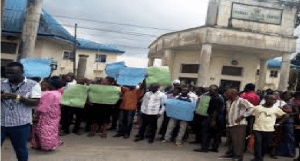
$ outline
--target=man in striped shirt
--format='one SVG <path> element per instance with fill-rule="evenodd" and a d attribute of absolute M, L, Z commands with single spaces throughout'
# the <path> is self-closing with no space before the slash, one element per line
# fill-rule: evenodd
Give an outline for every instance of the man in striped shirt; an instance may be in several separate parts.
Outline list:
<path fill-rule="evenodd" d="M 225 96 L 228 100 L 226 103 L 227 119 L 226 117 L 227 121 L 228 134 L 227 139 L 229 139 L 229 148 L 225 155 L 222 157 L 227 158 L 232 158 L 241 161 L 243 160 L 243 156 L 245 145 L 245 138 L 247 122 L 245 118 L 239 122 L 236 120 L 242 116 L 247 117 L 251 115 L 247 111 L 254 107 L 250 102 L 245 99 L 238 97 L 239 92 L 235 89 L 228 89 L 230 90 L 226 91 Z"/>
<path fill-rule="evenodd" d="M 27 161 L 28 159 L 27 140 L 28 142 L 30 124 L 32 121 L 32 106 L 36 106 L 41 96 L 41 89 L 38 83 L 32 80 L 23 77 L 24 70 L 23 69 L 23 65 L 17 62 L 13 62 L 8 65 L 5 71 L 6 77 L 9 79 L 1 82 L 1 141 L 1 145 L 2 145 L 6 136 L 9 136 L 16 154 L 19 161 Z"/>

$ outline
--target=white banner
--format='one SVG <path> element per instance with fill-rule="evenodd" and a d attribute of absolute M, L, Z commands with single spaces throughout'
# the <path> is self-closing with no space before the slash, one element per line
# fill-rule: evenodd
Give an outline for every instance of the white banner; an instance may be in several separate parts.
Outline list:
<path fill-rule="evenodd" d="M 267 23 L 275 24 L 280 25 L 282 20 L 282 10 L 269 8 L 260 7 L 256 6 L 252 6 L 243 4 L 233 3 L 232 12 L 232 18 L 235 19 L 240 19 L 253 21 L 257 21 Z"/>

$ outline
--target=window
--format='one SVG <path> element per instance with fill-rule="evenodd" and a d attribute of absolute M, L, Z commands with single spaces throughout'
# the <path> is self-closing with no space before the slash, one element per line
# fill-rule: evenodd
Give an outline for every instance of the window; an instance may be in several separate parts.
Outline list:
<path fill-rule="evenodd" d="M 244 68 L 238 67 L 224 66 L 223 65 L 222 74 L 222 75 L 226 75 L 237 76 L 242 76 L 242 69 Z"/>
<path fill-rule="evenodd" d="M 181 84 L 188 85 L 196 85 L 197 83 L 197 78 L 190 78 L 184 77 L 180 77 L 179 79 L 181 82 Z"/>
<path fill-rule="evenodd" d="M 66 60 L 74 60 L 74 53 L 71 51 L 64 51 L 63 55 L 63 59 Z"/>
<path fill-rule="evenodd" d="M 182 64 L 181 67 L 181 73 L 198 73 L 199 69 L 199 65 L 197 64 Z"/>
<path fill-rule="evenodd" d="M 106 62 L 106 58 L 107 56 L 106 55 L 102 55 L 96 54 L 96 57 L 95 62 L 99 62 L 104 63 Z"/>
<path fill-rule="evenodd" d="M 277 78 L 278 76 L 278 71 L 276 70 L 271 70 L 270 73 L 270 77 Z"/>
<path fill-rule="evenodd" d="M 1 53 L 12 54 L 16 54 L 17 50 L 17 43 L 3 42 L 1 42 Z"/>

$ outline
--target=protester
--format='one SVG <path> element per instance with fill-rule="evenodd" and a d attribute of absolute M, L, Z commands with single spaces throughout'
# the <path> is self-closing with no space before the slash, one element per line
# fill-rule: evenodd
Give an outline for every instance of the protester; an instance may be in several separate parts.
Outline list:
<path fill-rule="evenodd" d="M 282 93 L 281 98 L 283 101 L 287 103 L 287 105 L 280 107 L 283 111 L 290 115 L 282 125 L 282 138 L 283 138 L 280 145 L 277 150 L 276 154 L 293 158 L 294 157 L 296 152 L 295 149 L 294 127 L 294 119 L 292 115 L 298 112 L 298 111 L 297 107 L 293 106 L 291 100 L 292 96 L 290 92 L 287 91 Z"/>
<path fill-rule="evenodd" d="M 167 126 L 167 130 L 166 135 L 163 141 L 161 142 L 169 142 L 171 141 L 172 133 L 176 125 L 179 124 L 180 126 L 178 136 L 177 134 L 175 145 L 177 146 L 181 146 L 183 141 L 183 137 L 186 131 L 187 123 L 187 122 L 183 120 L 179 120 L 171 117 L 169 125 Z M 175 99 L 181 100 L 183 101 L 192 102 L 192 100 L 188 94 L 189 90 L 190 89 L 186 86 L 182 86 L 180 95 L 176 96 Z"/>
<path fill-rule="evenodd" d="M 230 89 L 225 93 L 225 97 L 229 100 L 226 102 L 227 114 L 227 118 L 228 138 L 227 138 L 229 143 L 228 150 L 225 155 L 220 158 L 232 158 L 241 161 L 243 160 L 243 156 L 245 145 L 245 141 L 246 127 L 247 123 L 245 119 L 241 120 L 238 124 L 234 121 L 241 116 L 245 116 L 246 117 L 250 115 L 246 111 L 254 107 L 250 102 L 245 99 L 239 97 L 238 95 L 238 91 L 235 89 Z"/>
<path fill-rule="evenodd" d="M 205 116 L 203 116 L 204 121 L 202 123 L 202 148 L 200 149 L 194 149 L 194 151 L 199 152 L 206 152 L 210 151 L 214 152 L 218 152 L 218 148 L 221 141 L 221 136 L 223 131 L 222 128 L 222 116 L 223 112 L 224 102 L 223 98 L 218 94 L 218 86 L 216 85 L 211 85 L 209 88 L 209 92 L 204 95 L 211 97 L 208 105 L 207 112 Z M 211 139 L 213 139 L 212 149 L 208 149 L 210 148 Z"/>
<path fill-rule="evenodd" d="M 47 88 L 48 86 L 47 91 L 43 93 L 39 103 L 34 112 L 35 116 L 34 121 L 35 119 L 35 122 L 33 128 L 33 136 L 31 142 L 33 148 L 37 149 L 41 149 L 46 151 L 53 150 L 56 148 L 54 147 L 60 146 L 62 143 L 60 139 L 59 132 L 59 124 L 61 116 L 61 112 L 60 103 L 61 91 L 60 93 L 59 89 L 62 88 L 62 83 L 60 81 L 59 77 L 52 77 L 46 82 L 43 83 L 47 84 Z"/>
<path fill-rule="evenodd" d="M 300 92 L 298 92 L 300 91 L 296 92 L 293 100 L 293 104 L 294 104 L 293 106 L 298 108 L 297 114 L 294 115 L 295 123 L 294 121 L 294 126 L 295 132 L 294 130 L 295 135 L 293 136 L 295 136 L 295 140 L 296 146 L 297 147 L 299 148 L 298 150 L 299 154 L 298 152 L 298 158 L 293 160 L 296 161 L 300 161 L 300 114 L 299 115 L 300 107 Z"/>
<path fill-rule="evenodd" d="M 132 86 L 128 88 L 124 87 L 122 87 L 122 101 L 121 105 L 120 110 L 119 127 L 118 132 L 114 137 L 119 137 L 124 136 L 125 139 L 129 138 L 132 127 L 135 111 L 137 108 L 137 102 L 142 94 L 142 91 L 144 87 L 144 85 L 139 88 L 141 89 L 134 89 L 137 87 Z"/>
<path fill-rule="evenodd" d="M 175 88 L 176 87 L 180 87 L 181 82 L 179 81 L 181 80 L 175 80 L 172 82 L 173 86 L 171 88 L 167 88 L 169 89 L 165 92 L 168 94 L 172 94 Z"/>
<path fill-rule="evenodd" d="M 253 126 L 255 142 L 255 158 L 251 160 L 254 161 L 263 161 L 263 158 L 267 151 L 270 144 L 270 140 L 272 139 L 272 135 L 275 130 L 274 128 L 277 116 L 278 117 L 282 117 L 286 118 L 289 116 L 278 107 L 273 107 L 273 106 L 276 102 L 276 97 L 271 95 L 267 95 L 265 99 L 266 99 L 266 103 L 263 105 L 256 106 L 256 107 L 249 110 L 248 111 L 249 114 L 251 114 L 255 117 L 255 121 Z M 236 120 L 236 123 L 238 123 L 246 117 L 242 116 Z M 280 126 L 284 121 L 286 119 L 282 119 L 279 123 L 276 124 L 276 126 Z"/>
<path fill-rule="evenodd" d="M 161 127 L 159 131 L 159 134 L 162 135 L 160 140 L 164 140 L 166 132 L 167 132 L 167 128 L 169 123 L 170 118 L 167 115 L 166 110 L 164 113 L 163 123 L 162 121 Z M 174 99 L 179 95 L 181 91 L 181 87 L 177 87 L 179 86 L 175 87 L 173 93 L 171 94 L 167 94 L 167 99 Z"/>
<path fill-rule="evenodd" d="M 8 79 L 1 82 L 1 138 L 1 144 L 2 146 L 6 136 L 8 136 L 10 139 L 19 161 L 28 161 L 28 156 L 27 143 L 29 136 L 29 132 L 30 124 L 32 121 L 32 107 L 37 105 L 41 96 L 41 89 L 37 82 L 28 79 L 23 76 L 24 70 L 23 65 L 17 62 L 13 62 L 7 65 L 5 70 L 5 74 Z"/>
<path fill-rule="evenodd" d="M 157 120 L 163 113 L 165 108 L 165 104 L 166 98 L 165 94 L 157 90 L 161 87 L 157 84 L 151 84 L 150 87 L 150 91 L 145 94 L 144 96 L 142 105 L 141 109 L 142 115 L 141 113 L 142 123 L 140 127 L 138 135 L 134 141 L 140 141 L 144 139 L 144 135 L 147 127 L 149 126 L 150 130 L 150 134 L 149 143 L 153 143 L 155 137 L 157 126 Z M 161 109 L 159 108 L 162 107 Z"/>

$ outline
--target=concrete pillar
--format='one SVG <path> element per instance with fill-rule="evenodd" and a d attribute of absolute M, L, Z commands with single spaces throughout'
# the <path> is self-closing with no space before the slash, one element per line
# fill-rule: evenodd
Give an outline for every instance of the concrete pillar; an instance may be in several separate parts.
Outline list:
<path fill-rule="evenodd" d="M 267 67 L 268 66 L 267 63 L 267 59 L 261 59 L 260 62 L 259 77 L 258 85 L 258 89 L 263 90 L 265 86 L 266 81 Z"/>
<path fill-rule="evenodd" d="M 86 68 L 87 62 L 87 60 L 89 56 L 87 55 L 79 55 L 78 65 L 77 74 L 77 78 L 79 79 L 83 79 L 85 75 Z"/>
<path fill-rule="evenodd" d="M 280 73 L 280 77 L 279 81 L 278 90 L 282 91 L 286 91 L 288 89 L 288 85 L 290 69 L 290 54 L 286 53 L 284 53 L 282 59 L 282 63 Z"/>
<path fill-rule="evenodd" d="M 172 51 L 172 50 L 167 49 L 167 50 L 164 51 L 164 57 L 162 59 L 162 66 L 168 66 L 169 68 L 169 70 L 171 74 L 171 78 L 174 79 L 172 76 L 173 76 L 173 72 L 174 60 L 174 55 Z"/>
<path fill-rule="evenodd" d="M 154 62 L 155 58 L 151 57 L 149 57 L 148 60 L 148 67 L 155 65 L 154 64 Z"/>
<path fill-rule="evenodd" d="M 207 11 L 206 24 L 204 25 L 209 26 L 213 26 L 217 24 L 217 19 L 218 7 L 217 0 L 209 0 L 208 9 Z"/>
<path fill-rule="evenodd" d="M 198 83 L 197 84 L 198 86 L 207 87 L 211 84 L 209 84 L 210 78 L 209 72 L 210 68 L 210 60 L 212 52 L 212 44 L 203 44 L 202 47 L 200 58 L 200 59 L 202 63 L 200 67 L 200 71 L 198 79 Z"/>
<path fill-rule="evenodd" d="M 23 26 L 22 36 L 21 45 L 22 50 L 21 48 L 19 55 L 19 59 L 21 58 L 25 58 L 34 56 L 35 48 L 35 43 L 40 20 L 41 11 L 42 7 L 42 0 L 28 0 L 27 3 L 26 11 L 25 16 L 25 20 Z"/>

